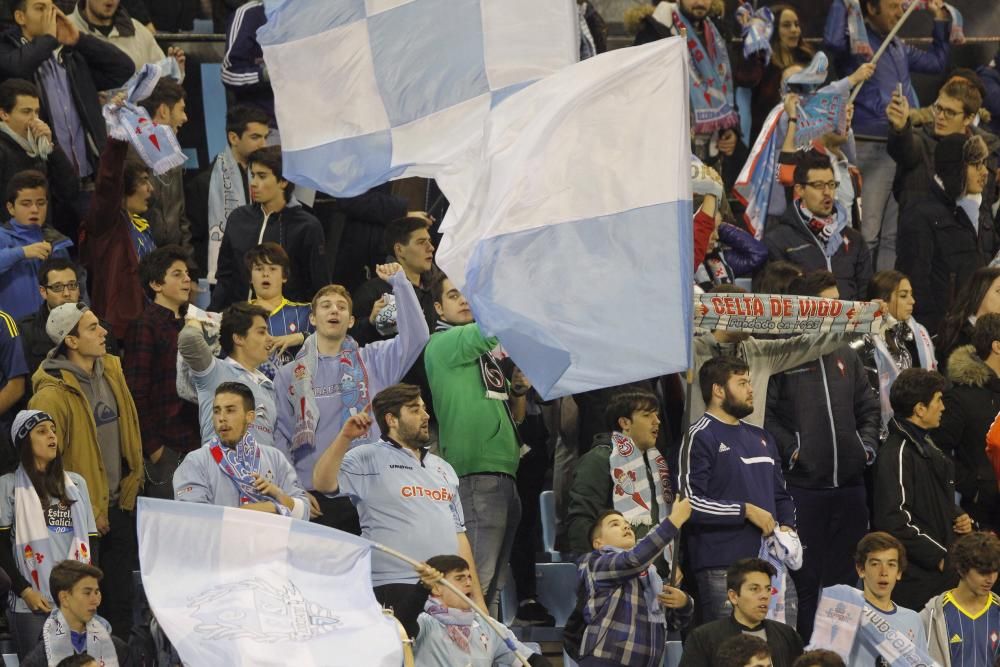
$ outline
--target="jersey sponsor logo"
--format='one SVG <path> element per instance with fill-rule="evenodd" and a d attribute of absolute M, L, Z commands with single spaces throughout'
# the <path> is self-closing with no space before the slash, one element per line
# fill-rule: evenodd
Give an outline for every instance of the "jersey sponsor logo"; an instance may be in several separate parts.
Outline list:
<path fill-rule="evenodd" d="M 390 464 L 387 466 L 391 469 L 398 469 L 412 471 L 414 470 L 414 468 L 409 466 L 398 464 Z"/>
<path fill-rule="evenodd" d="M 730 451 L 730 448 L 726 445 L 724 443 L 720 443 L 718 450 L 719 453 L 722 453 Z"/>
<path fill-rule="evenodd" d="M 955 643 L 961 643 L 962 639 L 958 634 L 954 634 L 950 639 L 950 643 L 954 644 Z"/>
<path fill-rule="evenodd" d="M 401 487 L 400 491 L 402 498 L 424 498 L 436 501 L 450 502 L 453 498 L 453 494 L 445 487 L 434 489 L 427 488 L 419 485 L 406 485 Z"/>

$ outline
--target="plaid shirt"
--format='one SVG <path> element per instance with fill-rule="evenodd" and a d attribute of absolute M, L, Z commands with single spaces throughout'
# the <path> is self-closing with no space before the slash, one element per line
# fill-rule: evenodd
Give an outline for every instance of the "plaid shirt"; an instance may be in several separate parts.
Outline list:
<path fill-rule="evenodd" d="M 587 596 L 583 615 L 587 625 L 582 639 L 581 656 L 591 656 L 630 667 L 659 667 L 665 652 L 666 626 L 663 622 L 655 622 L 650 619 L 644 597 L 642 579 L 654 560 L 660 555 L 678 531 L 668 520 L 664 520 L 629 551 L 608 550 L 594 551 L 582 558 L 579 563 L 578 576 Z"/>
<path fill-rule="evenodd" d="M 176 388 L 177 339 L 184 322 L 184 318 L 177 318 L 169 309 L 154 303 L 147 303 L 141 317 L 129 324 L 125 340 L 124 372 L 138 412 L 144 454 L 148 457 L 162 446 L 184 453 L 201 447 L 198 406 L 179 398 Z"/>

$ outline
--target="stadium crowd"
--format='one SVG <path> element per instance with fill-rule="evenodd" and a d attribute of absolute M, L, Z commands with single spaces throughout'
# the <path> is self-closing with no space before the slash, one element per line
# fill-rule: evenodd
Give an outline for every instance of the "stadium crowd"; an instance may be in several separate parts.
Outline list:
<path fill-rule="evenodd" d="M 637 45 L 682 34 L 690 52 L 692 185 L 695 205 L 693 291 L 878 301 L 884 320 L 877 332 L 786 336 L 695 330 L 693 380 L 674 375 L 544 401 L 495 339 L 480 330 L 469 302 L 434 262 L 440 220 L 383 186 L 332 205 L 347 220 L 334 253 L 309 195 L 285 179 L 270 79 L 255 32 L 266 20 L 262 1 L 205 3 L 228 36 L 221 76 L 229 94 L 225 149 L 199 174 L 177 166 L 157 176 L 128 143 L 109 136 L 105 111 L 123 103 L 112 94 L 145 65 L 171 60 L 178 77 L 163 76 L 141 104 L 156 123 L 177 130 L 187 122 L 184 51 L 159 47 L 153 31 L 183 27 L 200 3 L 113 0 L 9 0 L 9 29 L 0 36 L 0 185 L 8 217 L 0 228 L 0 582 L 9 593 L 6 620 L 22 665 L 176 665 L 137 589 L 136 501 L 140 495 L 273 513 L 362 535 L 426 563 L 418 571 L 377 551 L 371 560 L 374 594 L 412 638 L 416 665 L 517 664 L 512 646 L 441 582 L 445 578 L 496 616 L 502 588 L 516 588 L 518 626 L 554 626 L 536 591 L 535 556 L 541 549 L 541 491 L 554 490 L 559 552 L 577 562 L 577 587 L 560 592 L 577 603 L 563 630 L 566 658 L 584 666 L 660 666 L 669 641 L 683 641 L 682 667 L 894 665 L 901 654 L 944 666 L 1000 664 L 1000 419 L 1000 72 L 995 61 L 951 68 L 956 16 L 941 0 L 920 0 L 934 21 L 927 49 L 893 38 L 878 63 L 869 62 L 905 12 L 902 0 L 832 0 L 820 45 L 805 39 L 796 3 L 770 5 L 770 14 L 706 0 L 639 3 L 625 17 Z M 581 60 L 607 50 L 607 27 L 594 5 L 578 0 Z M 935 76 L 937 96 L 919 100 L 910 73 Z M 749 109 L 738 109 L 736 87 L 750 88 Z M 841 627 L 844 605 L 859 612 Z"/>

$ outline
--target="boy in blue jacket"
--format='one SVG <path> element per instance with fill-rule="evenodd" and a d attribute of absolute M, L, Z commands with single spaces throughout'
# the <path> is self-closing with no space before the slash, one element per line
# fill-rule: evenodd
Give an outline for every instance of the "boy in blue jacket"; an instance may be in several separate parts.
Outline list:
<path fill-rule="evenodd" d="M 33 170 L 25 170 L 14 175 L 8 185 L 6 195 L 6 209 L 11 218 L 8 222 L 0 227 L 0 301 L 8 313 L 18 320 L 38 310 L 43 300 L 38 288 L 38 269 L 42 262 L 50 256 L 69 258 L 67 248 L 73 244 L 71 240 L 45 224 L 48 205 L 48 181 L 43 173 Z"/>

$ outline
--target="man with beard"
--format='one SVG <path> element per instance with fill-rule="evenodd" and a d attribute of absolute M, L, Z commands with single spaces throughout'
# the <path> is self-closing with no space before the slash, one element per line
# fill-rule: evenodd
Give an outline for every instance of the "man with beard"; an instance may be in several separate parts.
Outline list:
<path fill-rule="evenodd" d="M 349 449 L 353 441 L 369 432 L 373 419 L 362 411 L 347 419 L 336 438 L 317 461 L 312 476 L 314 488 L 321 493 L 347 495 L 357 508 L 364 538 L 401 551 L 412 558 L 423 561 L 442 552 L 458 554 L 469 564 L 473 582 L 471 597 L 483 606 L 483 598 L 471 547 L 466 535 L 457 474 L 450 464 L 426 449 L 429 438 L 429 417 L 417 386 L 399 383 L 380 391 L 370 403 L 382 436 L 380 440 Z M 417 618 L 423 609 L 429 592 L 420 583 L 418 574 L 403 562 L 375 550 L 372 555 L 372 580 L 376 599 L 384 606 L 391 608 L 410 636 L 416 636 Z"/>
<path fill-rule="evenodd" d="M 756 557 L 760 553 L 762 540 L 776 531 L 793 532 L 795 527 L 795 509 L 782 475 L 779 452 L 772 436 L 765 431 L 741 420 L 753 413 L 753 391 L 748 365 L 736 356 L 720 356 L 705 362 L 699 370 L 700 387 L 707 409 L 703 417 L 694 423 L 680 453 L 680 480 L 683 495 L 691 499 L 693 511 L 688 536 L 690 570 L 696 574 L 702 623 L 727 617 L 726 567 L 740 559 Z"/>
<path fill-rule="evenodd" d="M 250 427 L 256 416 L 254 393 L 248 386 L 240 382 L 225 382 L 216 387 L 212 409 L 214 435 L 201 448 L 186 456 L 173 475 L 173 484 L 176 500 L 233 507 L 309 520 L 309 503 L 292 466 L 280 451 L 272 447 L 258 444 Z"/>

